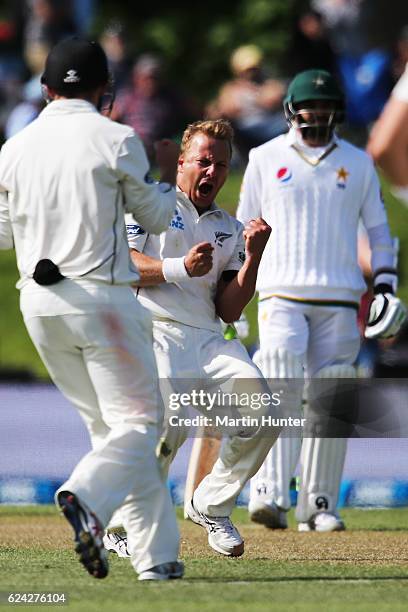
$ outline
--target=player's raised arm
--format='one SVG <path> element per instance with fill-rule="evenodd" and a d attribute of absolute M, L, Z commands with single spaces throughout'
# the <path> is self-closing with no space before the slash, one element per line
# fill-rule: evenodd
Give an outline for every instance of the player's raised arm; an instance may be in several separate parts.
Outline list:
<path fill-rule="evenodd" d="M 238 320 L 243 310 L 253 296 L 255 291 L 258 269 L 264 249 L 271 233 L 271 227 L 261 218 L 249 220 L 243 232 L 243 237 L 245 241 L 245 260 L 241 268 L 232 279 L 228 281 L 228 272 L 226 272 L 219 282 L 215 302 L 217 313 L 227 324 Z"/>
<path fill-rule="evenodd" d="M 178 146 L 170 141 L 158 143 L 157 156 L 161 178 L 167 182 L 156 182 L 149 173 L 149 163 L 142 143 L 138 136 L 131 132 L 120 146 L 116 162 L 116 169 L 120 177 L 126 212 L 132 213 L 149 233 L 159 234 L 168 227 L 176 205 L 176 199 L 174 186 L 178 151 Z"/>

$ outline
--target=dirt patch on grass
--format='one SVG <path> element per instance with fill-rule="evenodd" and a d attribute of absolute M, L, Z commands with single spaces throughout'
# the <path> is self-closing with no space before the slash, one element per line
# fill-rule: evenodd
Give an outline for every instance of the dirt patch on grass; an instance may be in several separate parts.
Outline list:
<path fill-rule="evenodd" d="M 323 561 L 329 564 L 365 563 L 379 566 L 394 564 L 401 565 L 408 564 L 408 532 L 366 531 L 348 531 L 328 534 L 316 533 L 299 533 L 292 529 L 281 531 L 271 531 L 261 526 L 251 525 L 238 526 L 246 543 L 245 558 L 280 562 L 300 562 Z M 56 516 L 2 517 L 0 527 L 0 548 L 62 550 L 72 548 L 72 530 L 62 517 Z M 220 559 L 220 556 L 209 548 L 205 530 L 187 521 L 181 521 L 181 558 L 200 559 L 211 558 Z"/>
<path fill-rule="evenodd" d="M 4 547 L 8 548 L 29 549 L 37 548 L 42 549 L 61 549 L 72 548 L 72 539 L 73 533 L 70 527 L 62 517 L 56 516 L 44 516 L 20 517 L 2 517 L 0 525 L 0 550 Z"/>
<path fill-rule="evenodd" d="M 260 526 L 245 525 L 238 528 L 245 540 L 245 559 L 262 559 L 274 561 L 291 562 L 322 561 L 336 563 L 371 563 L 379 565 L 400 564 L 408 564 L 408 533 L 379 531 L 349 531 L 325 534 L 321 533 L 299 533 L 292 529 L 281 531 L 272 531 Z M 207 545 L 207 538 L 204 530 L 186 521 L 181 523 L 182 541 L 182 557 L 211 557 L 215 555 Z"/>

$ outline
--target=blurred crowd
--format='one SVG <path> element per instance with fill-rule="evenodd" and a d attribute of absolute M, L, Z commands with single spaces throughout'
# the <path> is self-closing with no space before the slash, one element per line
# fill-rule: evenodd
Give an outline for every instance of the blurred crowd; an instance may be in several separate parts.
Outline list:
<path fill-rule="evenodd" d="M 152 159 L 154 141 L 164 137 L 177 138 L 187 123 L 203 116 L 211 118 L 224 117 L 232 121 L 236 134 L 236 163 L 245 163 L 250 149 L 285 131 L 287 127 L 282 108 L 282 101 L 288 81 L 300 70 L 317 67 L 333 71 L 341 81 L 347 97 L 347 137 L 361 146 L 365 144 L 370 126 L 379 115 L 396 81 L 403 71 L 408 59 L 408 3 L 395 1 L 391 11 L 384 0 L 313 0 L 298 3 L 294 0 L 295 11 L 287 49 L 277 66 L 276 58 L 266 57 L 259 46 L 250 42 L 235 49 L 224 61 L 231 75 L 212 99 L 197 101 L 180 74 L 180 83 L 172 82 L 167 75 L 166 59 L 145 49 L 138 57 L 130 53 L 125 25 L 118 20 L 107 24 L 99 39 L 108 56 L 115 82 L 116 98 L 112 118 L 133 126 L 142 139 Z M 71 35 L 91 35 L 99 5 L 98 0 L 13 0 L 6 11 L 0 12 L 0 137 L 9 138 L 37 116 L 44 104 L 41 91 L 40 78 L 48 51 L 58 41 Z"/>

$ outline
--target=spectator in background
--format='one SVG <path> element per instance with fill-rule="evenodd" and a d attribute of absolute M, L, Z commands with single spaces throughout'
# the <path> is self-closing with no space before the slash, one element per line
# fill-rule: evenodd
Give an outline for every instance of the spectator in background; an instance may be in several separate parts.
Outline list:
<path fill-rule="evenodd" d="M 328 39 L 326 30 L 322 16 L 319 12 L 312 10 L 308 10 L 302 12 L 299 18 L 297 15 L 291 43 L 288 50 L 286 63 L 290 74 L 296 73 L 304 70 L 316 68 L 317 66 L 330 72 L 335 72 L 335 57 Z"/>
<path fill-rule="evenodd" d="M 22 95 L 23 98 L 21 102 L 16 105 L 8 117 L 5 126 L 4 133 L 6 140 L 25 127 L 35 119 L 36 119 L 40 112 L 45 107 L 45 102 L 42 93 L 40 78 L 40 74 L 33 77 L 24 85 Z"/>
<path fill-rule="evenodd" d="M 34 43 L 46 43 L 50 48 L 63 39 L 78 34 L 78 30 L 74 18 L 72 2 L 69 0 L 27 0 L 28 15 L 25 24 L 24 36 L 26 48 Z"/>
<path fill-rule="evenodd" d="M 99 41 L 107 56 L 108 60 L 109 68 L 114 77 L 115 89 L 117 94 L 126 86 L 130 76 L 132 68 L 132 62 L 129 56 L 127 48 L 127 43 L 124 26 L 120 21 L 112 21 L 103 31 Z"/>
<path fill-rule="evenodd" d="M 234 78 L 223 85 L 216 100 L 207 107 L 207 115 L 211 118 L 224 118 L 229 120 L 233 125 L 235 132 L 235 141 L 242 155 L 246 159 L 250 149 L 259 145 L 287 131 L 287 125 L 282 109 L 282 103 L 285 86 L 280 80 L 266 78 L 262 69 L 263 53 L 256 45 L 245 45 L 236 49 L 231 56 L 230 65 Z"/>
<path fill-rule="evenodd" d="M 71 0 L 72 4 L 72 12 L 74 21 L 79 34 L 83 35 L 87 35 L 91 29 L 93 23 L 95 11 L 97 4 L 99 4 L 99 0 Z"/>
<path fill-rule="evenodd" d="M 27 47 L 25 57 L 26 63 L 32 73 L 32 77 L 22 85 L 20 98 L 16 102 L 12 110 L 8 114 L 4 129 L 4 136 L 7 139 L 14 135 L 36 118 L 44 107 L 45 103 L 42 93 L 41 80 L 41 76 L 44 70 L 46 58 L 51 48 L 45 43 L 39 41 Z"/>
<path fill-rule="evenodd" d="M 358 145 L 364 146 L 367 139 L 369 125 L 378 118 L 393 86 L 393 53 L 398 30 L 400 29 L 401 19 L 408 9 L 401 6 L 408 3 L 395 3 L 391 11 L 387 0 L 312 0 L 311 4 L 314 10 L 321 14 L 328 32 L 330 42 L 337 59 L 337 69 L 346 97 L 346 113 L 348 132 L 348 138 Z"/>
<path fill-rule="evenodd" d="M 4 133 L 4 126 L 8 116 L 14 107 L 21 100 L 20 95 L 21 85 L 28 76 L 21 51 L 21 42 L 20 13 L 16 5 L 16 1 L 12 6 L 9 1 L 8 6 L 3 2 L 1 9 L 0 26 L 0 141 L 3 137 Z"/>
<path fill-rule="evenodd" d="M 154 143 L 163 138 L 173 138 L 178 136 L 182 131 L 185 125 L 194 119 L 200 114 L 192 101 L 177 89 L 168 85 L 165 80 L 163 73 L 163 63 L 161 59 L 151 54 L 146 54 L 139 57 L 133 68 L 131 86 L 117 97 L 112 114 L 112 119 L 132 126 L 143 142 L 150 159 L 154 159 Z"/>

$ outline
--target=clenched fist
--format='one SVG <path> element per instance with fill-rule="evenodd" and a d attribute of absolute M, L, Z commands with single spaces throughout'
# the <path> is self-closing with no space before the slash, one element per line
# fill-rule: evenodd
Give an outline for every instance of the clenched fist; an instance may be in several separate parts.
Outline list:
<path fill-rule="evenodd" d="M 205 275 L 211 270 L 213 263 L 212 253 L 214 249 L 210 243 L 206 242 L 201 242 L 192 247 L 184 258 L 184 265 L 190 277 L 200 277 Z"/>
<path fill-rule="evenodd" d="M 261 257 L 272 230 L 270 226 L 261 218 L 257 218 L 249 221 L 246 225 L 243 234 L 245 242 L 246 257 Z"/>

